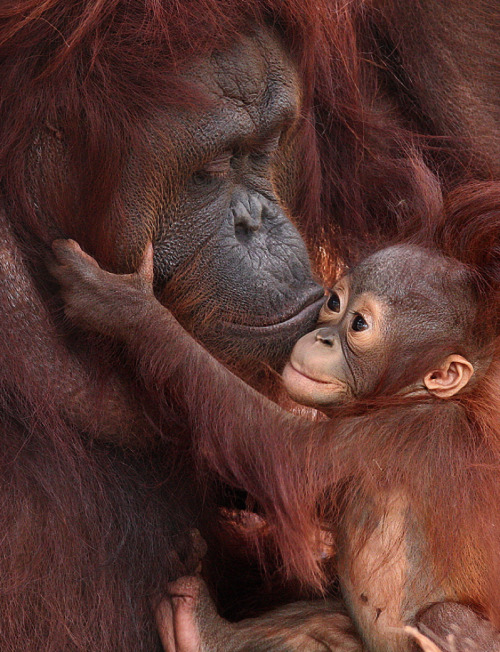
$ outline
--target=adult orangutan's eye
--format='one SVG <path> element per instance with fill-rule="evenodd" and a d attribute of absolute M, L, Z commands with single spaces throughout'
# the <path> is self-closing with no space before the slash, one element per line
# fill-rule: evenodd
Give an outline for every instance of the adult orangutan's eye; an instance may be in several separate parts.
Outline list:
<path fill-rule="evenodd" d="M 363 331 L 369 328 L 369 325 L 361 315 L 357 314 L 356 314 L 352 322 L 351 329 L 354 331 L 358 332 Z"/>
<path fill-rule="evenodd" d="M 204 164 L 203 167 L 196 171 L 193 175 L 193 182 L 198 185 L 209 182 L 211 180 L 225 177 L 231 170 L 231 164 L 233 153 L 231 150 L 226 150 Z"/>
<path fill-rule="evenodd" d="M 279 133 L 271 136 L 256 145 L 254 150 L 250 154 L 252 161 L 257 164 L 262 163 L 269 163 L 276 153 L 278 148 L 281 134 Z"/>
<path fill-rule="evenodd" d="M 326 305 L 329 310 L 336 313 L 339 313 L 341 308 L 341 304 L 339 295 L 336 292 L 332 291 L 328 299 L 327 300 Z"/>

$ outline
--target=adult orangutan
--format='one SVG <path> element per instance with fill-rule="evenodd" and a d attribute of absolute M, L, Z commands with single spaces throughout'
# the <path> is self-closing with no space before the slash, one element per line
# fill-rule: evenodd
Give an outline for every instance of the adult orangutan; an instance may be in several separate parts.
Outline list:
<path fill-rule="evenodd" d="M 447 257 L 437 249 L 409 243 L 384 248 L 368 257 L 338 281 L 325 300 L 316 328 L 298 340 L 283 371 L 283 386 L 297 402 L 320 409 L 330 419 L 312 423 L 286 412 L 233 376 L 190 337 L 154 296 L 152 251 L 149 246 L 138 274 L 115 275 L 103 270 L 73 242 L 56 242 L 54 273 L 60 282 L 68 317 L 87 328 L 121 339 L 148 386 L 161 400 L 177 401 L 190 424 L 200 453 L 230 483 L 250 493 L 263 512 L 285 563 L 302 579 L 314 583 L 320 574 L 318 548 L 322 529 L 330 531 L 336 571 L 348 609 L 369 652 L 404 652 L 414 648 L 403 628 L 423 620 L 431 630 L 452 614 L 470 619 L 463 639 L 456 642 L 455 650 L 500 651 L 500 606 L 498 550 L 500 545 L 500 414 L 498 341 L 500 327 L 500 185 L 480 185 L 456 193 L 448 205 L 447 223 L 437 231 L 436 239 L 445 251 L 463 259 Z M 177 646 L 166 640 L 166 652 L 224 652 L 301 649 L 355 650 L 355 642 L 345 636 L 345 622 L 325 619 L 329 605 L 322 603 L 309 624 L 300 618 L 314 613 L 314 606 L 295 605 L 256 620 L 230 625 L 204 611 L 197 632 L 193 605 L 178 605 L 171 620 Z M 196 597 L 188 579 L 187 591 L 181 580 L 171 588 L 178 597 Z M 492 624 L 480 622 L 470 606 L 489 616 Z"/>
<path fill-rule="evenodd" d="M 286 216 L 293 215 L 324 265 L 337 253 L 349 261 L 365 238 L 391 233 L 414 214 L 431 215 L 441 200 L 441 184 L 448 189 L 465 175 L 488 177 L 497 163 L 494 81 L 497 30 L 492 28 L 488 2 L 451 3 L 442 9 L 424 0 L 410 10 L 405 3 L 268 0 L 196 0 L 171 3 L 164 0 L 5 0 L 0 7 L 0 300 L 1 304 L 0 425 L 2 440 L 0 487 L 2 542 L 0 553 L 0 646 L 2 650 L 151 650 L 158 646 L 150 600 L 190 564 L 192 527 L 216 519 L 215 493 L 193 477 L 188 430 L 181 414 L 157 412 L 118 348 L 95 341 L 64 323 L 55 284 L 46 272 L 45 259 L 53 238 L 74 237 L 109 271 L 134 271 L 149 238 L 155 246 L 156 292 L 212 350 L 250 375 L 255 358 L 279 367 L 295 339 L 314 323 L 320 291 L 312 280 L 302 241 Z"/>

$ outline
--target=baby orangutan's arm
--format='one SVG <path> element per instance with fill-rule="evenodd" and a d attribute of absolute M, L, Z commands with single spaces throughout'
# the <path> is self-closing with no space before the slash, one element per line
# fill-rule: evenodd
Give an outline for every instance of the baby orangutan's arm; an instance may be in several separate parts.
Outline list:
<path fill-rule="evenodd" d="M 191 396 L 194 415 L 186 407 L 186 419 L 195 419 L 194 429 L 215 434 L 219 425 L 222 432 L 234 434 L 233 449 L 220 454 L 246 457 L 254 464 L 260 434 L 263 447 L 267 428 L 272 420 L 282 420 L 281 434 L 292 433 L 291 427 L 294 417 L 260 395 L 223 367 L 189 336 L 167 309 L 158 302 L 153 294 L 152 251 L 150 247 L 137 274 L 117 276 L 106 272 L 74 242 L 57 241 L 54 246 L 57 263 L 52 266 L 52 272 L 60 282 L 67 316 L 80 325 L 106 335 L 120 337 L 137 361 L 146 381 L 171 387 L 181 400 L 183 396 Z M 324 652 L 361 652 L 361 644 L 353 632 L 351 621 L 344 611 L 339 612 L 338 604 L 328 600 L 290 605 L 259 618 L 232 624 L 219 617 L 202 579 L 186 576 L 171 585 L 171 598 L 161 602 L 156 611 L 159 632 L 166 652 Z M 229 411 L 220 417 L 234 422 L 230 425 L 212 422 L 218 411 L 213 406 L 206 412 L 212 419 L 203 426 L 203 406 L 210 398 L 218 408 L 224 405 L 230 392 L 234 403 L 232 415 Z M 281 465 L 283 473 L 292 473 L 288 457 L 295 449 L 288 445 L 282 459 L 268 460 L 274 466 L 263 472 L 277 474 Z M 249 489 L 250 477 L 246 478 L 227 478 L 239 485 Z M 254 492 L 262 498 L 262 482 L 257 478 Z M 259 466 L 265 465 L 265 458 L 259 455 Z M 205 376 L 200 375 L 200 368 L 204 370 Z M 304 420 L 304 428 L 311 426 Z M 270 494 L 268 508 L 273 498 Z"/>
<path fill-rule="evenodd" d="M 138 371 L 151 391 L 158 395 L 158 401 L 174 401 L 187 420 L 205 456 L 227 480 L 251 493 L 255 487 L 255 495 L 261 497 L 266 484 L 261 479 L 266 476 L 275 477 L 282 465 L 288 474 L 297 467 L 297 487 L 303 482 L 303 464 L 312 431 L 311 422 L 286 412 L 245 383 L 222 365 L 188 334 L 168 309 L 158 302 L 153 293 L 153 275 L 152 246 L 148 247 L 138 272 L 127 275 L 116 275 L 102 270 L 94 259 L 83 252 L 75 241 L 58 241 L 53 244 L 56 261 L 51 270 L 60 283 L 67 317 L 82 327 L 121 340 L 138 366 Z M 281 444 L 280 456 L 266 454 L 271 433 L 278 433 Z M 244 473 L 247 467 L 251 472 L 243 477 L 233 477 L 236 466 Z M 254 464 L 257 455 L 260 465 Z M 277 497 L 269 496 L 269 502 Z M 226 459 L 228 468 L 223 468 Z"/>
<path fill-rule="evenodd" d="M 374 425 L 369 415 L 350 416 L 314 424 L 286 412 L 244 383 L 216 360 L 186 332 L 169 311 L 156 300 L 152 289 L 153 277 L 152 249 L 149 245 L 137 274 L 115 275 L 103 270 L 72 241 L 56 241 L 54 247 L 56 261 L 51 270 L 60 283 L 68 317 L 83 327 L 121 340 L 138 366 L 139 374 L 159 401 L 174 401 L 184 415 L 200 456 L 227 482 L 253 496 L 260 506 L 265 519 L 273 526 L 277 550 L 286 551 L 287 568 L 296 578 L 319 585 L 321 570 L 317 554 L 321 529 L 317 516 L 319 495 L 342 480 L 356 478 L 361 466 L 366 464 L 366 451 L 357 434 L 365 434 L 364 442 L 373 441 L 368 436 L 374 428 L 380 428 L 382 414 Z M 291 605 L 260 619 L 231 625 L 218 617 L 198 580 L 190 578 L 173 585 L 176 592 L 169 605 L 159 608 L 160 626 L 167 652 L 224 652 L 278 650 L 286 651 L 323 649 L 341 652 L 360 649 L 345 626 L 344 616 L 334 613 L 330 603 Z M 457 652 L 490 652 L 499 650 L 497 634 L 490 629 L 485 635 L 473 611 L 463 607 L 468 639 L 473 640 L 472 647 L 465 641 L 456 644 Z M 448 624 L 453 623 L 453 605 L 441 604 L 439 609 Z M 416 604 L 415 612 L 427 605 Z M 428 629 L 434 630 L 432 618 Z M 165 620 L 171 623 L 162 629 Z"/>

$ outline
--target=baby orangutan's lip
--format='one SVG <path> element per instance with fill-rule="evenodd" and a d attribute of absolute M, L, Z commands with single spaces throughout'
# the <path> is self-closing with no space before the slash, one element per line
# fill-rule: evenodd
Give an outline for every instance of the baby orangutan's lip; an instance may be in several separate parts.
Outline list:
<path fill-rule="evenodd" d="M 322 380 L 309 375 L 295 365 L 291 359 L 289 362 L 290 367 L 297 373 L 309 380 L 313 382 L 328 385 L 333 385 L 337 387 L 342 387 L 342 384 L 337 380 Z"/>
<path fill-rule="evenodd" d="M 289 360 L 282 371 L 283 385 L 287 392 L 293 400 L 302 405 L 313 407 L 321 411 L 326 413 L 325 408 L 332 407 L 346 400 L 349 394 L 349 390 L 346 384 L 342 380 L 335 378 L 325 379 L 317 378 L 309 373 L 302 370 L 300 362 Z"/>

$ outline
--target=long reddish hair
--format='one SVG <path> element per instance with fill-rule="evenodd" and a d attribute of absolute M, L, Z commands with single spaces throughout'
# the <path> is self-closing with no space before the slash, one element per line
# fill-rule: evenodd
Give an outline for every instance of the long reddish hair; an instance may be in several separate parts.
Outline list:
<path fill-rule="evenodd" d="M 147 148 L 144 120 L 161 108 L 189 102 L 191 95 L 177 75 L 184 62 L 230 43 L 256 25 L 273 25 L 296 60 L 303 86 L 303 112 L 298 153 L 300 183 L 292 213 L 312 244 L 314 256 L 327 268 L 338 253 L 348 261 L 358 249 L 356 243 L 394 234 L 411 216 L 436 214 L 441 202 L 441 185 L 426 163 L 426 141 L 400 125 L 390 105 L 375 101 L 390 98 L 373 71 L 387 68 L 376 56 L 374 25 L 379 12 L 363 1 L 301 0 L 196 0 L 181 2 L 150 0 L 5 0 L 0 5 L 0 230 L 3 249 L 0 258 L 0 424 L 2 430 L 0 516 L 4 538 L 0 563 L 1 649 L 6 651 L 47 649 L 152 650 L 156 641 L 150 599 L 165 590 L 165 582 L 181 572 L 177 555 L 169 555 L 200 515 L 190 502 L 192 490 L 188 427 L 165 405 L 165 415 L 150 424 L 166 436 L 153 455 L 105 445 L 96 438 L 98 405 L 89 405 L 89 431 L 84 433 L 59 411 L 64 362 L 77 355 L 73 334 L 56 331 L 46 283 L 40 257 L 54 236 L 72 236 L 110 268 L 120 268 L 112 243 L 125 214 L 119 186 L 130 150 Z M 279 438 L 263 441 L 263 462 L 239 469 L 242 483 L 259 498 L 260 479 L 269 484 L 266 506 L 278 514 L 280 550 L 298 576 L 318 583 L 318 568 L 309 542 L 317 508 L 317 488 L 326 477 L 317 463 L 318 484 L 302 489 L 300 474 L 275 458 L 281 453 Z M 90 346 L 81 355 L 90 384 L 99 383 L 100 368 Z M 483 391 L 484 415 L 493 414 L 492 398 Z M 199 423 L 214 421 L 215 407 L 199 416 Z M 202 495 L 204 510 L 211 516 L 210 491 Z M 494 486 L 484 484 L 485 501 L 495 496 Z M 451 185 L 464 176 L 462 171 L 448 177 Z M 448 139 L 449 152 L 458 147 L 456 138 Z M 452 503 L 450 492 L 440 504 L 445 508 Z M 447 460 L 460 460 L 449 448 Z M 168 440 L 169 427 L 177 435 Z"/>
<path fill-rule="evenodd" d="M 500 535 L 500 304 L 498 300 L 500 263 L 500 184 L 477 182 L 461 187 L 447 197 L 441 214 L 434 216 L 434 227 L 413 235 L 409 240 L 434 249 L 437 258 L 445 254 L 448 265 L 456 265 L 475 303 L 461 308 L 470 310 L 475 354 L 480 363 L 471 386 L 451 399 L 405 397 L 389 393 L 390 384 L 381 392 L 338 409 L 332 420 L 305 426 L 303 421 L 279 422 L 278 431 L 274 430 L 272 418 L 263 433 L 256 428 L 248 445 L 242 439 L 241 412 L 221 416 L 213 429 L 209 423 L 217 411 L 207 398 L 207 411 L 198 411 L 201 456 L 227 481 L 249 492 L 267 517 L 266 546 L 271 538 L 282 559 L 285 572 L 318 590 L 331 579 L 318 554 L 323 530 L 330 529 L 334 538 L 346 509 L 353 520 L 344 524 L 353 542 L 354 557 L 376 523 L 377 513 L 374 508 L 372 524 L 362 514 L 366 504 L 386 492 L 402 492 L 410 498 L 410 505 L 423 531 L 427 557 L 424 563 L 440 582 L 454 590 L 456 598 L 479 608 L 500 626 L 500 566 L 498 562 Z M 449 341 L 444 337 L 434 347 L 431 361 L 422 350 L 422 364 L 432 364 L 449 354 Z M 248 423 L 263 421 L 257 399 L 248 398 Z M 417 380 L 413 367 L 400 375 L 396 391 Z M 424 374 L 428 369 L 415 360 L 415 368 Z M 359 522 L 366 522 L 366 528 L 357 528 Z M 228 398 L 233 390 L 227 385 Z M 262 451 L 257 459 L 254 450 Z"/>
<path fill-rule="evenodd" d="M 364 2 L 338 3 L 329 1 L 262 0 L 240 3 L 229 0 L 198 0 L 187 3 L 163 3 L 152 0 L 121 1 L 6 0 L 0 9 L 0 168 L 4 203 L 18 229 L 26 228 L 47 240 L 47 220 L 58 225 L 63 234 L 72 236 L 104 262 L 112 263 L 113 233 L 122 220 L 124 208 L 117 192 L 130 148 L 147 149 L 144 120 L 163 107 L 189 103 L 193 91 L 177 75 L 184 62 L 223 47 L 258 24 L 271 25 L 278 30 L 297 63 L 303 86 L 303 112 L 298 139 L 299 185 L 292 210 L 307 237 L 314 241 L 313 255 L 324 268 L 339 254 L 348 261 L 364 241 L 370 245 L 382 235 L 394 235 L 409 217 L 435 212 L 440 203 L 440 184 L 423 159 L 427 141 L 401 126 L 393 114 L 383 90 L 373 79 L 374 64 L 383 69 L 386 63 L 368 61 L 364 52 L 377 50 L 370 9 Z M 57 157 L 43 151 L 47 134 L 55 145 L 62 140 L 67 161 L 64 171 L 58 169 Z M 33 201 L 33 168 L 43 167 L 38 210 Z"/>

